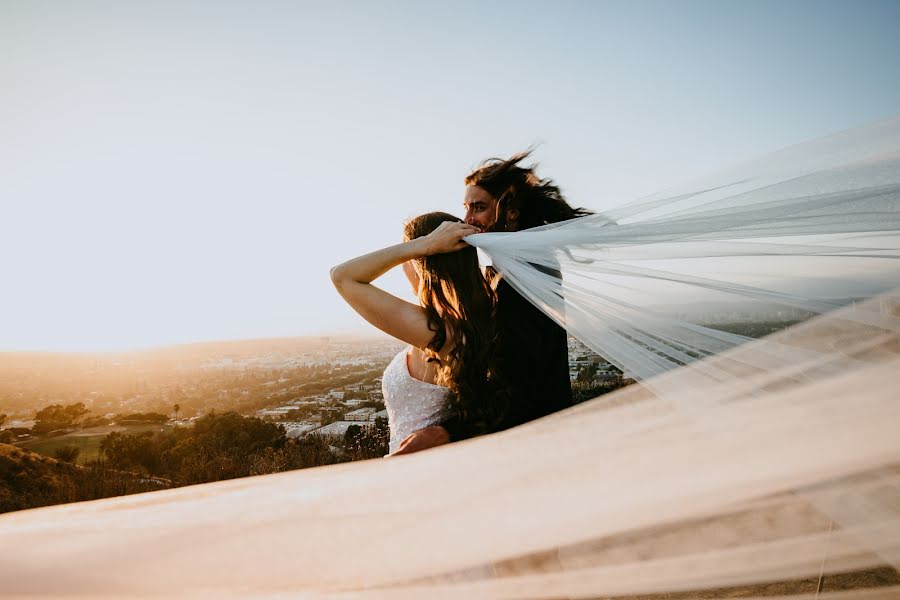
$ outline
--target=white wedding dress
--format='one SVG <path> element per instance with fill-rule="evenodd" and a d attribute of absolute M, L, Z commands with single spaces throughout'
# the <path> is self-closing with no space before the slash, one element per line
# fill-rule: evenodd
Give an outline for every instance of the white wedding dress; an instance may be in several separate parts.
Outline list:
<path fill-rule="evenodd" d="M 410 375 L 407 359 L 411 346 L 399 352 L 385 370 L 383 376 L 382 387 L 390 431 L 390 440 L 389 447 L 390 453 L 394 453 L 401 442 L 409 435 L 416 431 L 445 421 L 448 417 L 447 404 L 450 392 L 448 388 L 416 379 Z"/>

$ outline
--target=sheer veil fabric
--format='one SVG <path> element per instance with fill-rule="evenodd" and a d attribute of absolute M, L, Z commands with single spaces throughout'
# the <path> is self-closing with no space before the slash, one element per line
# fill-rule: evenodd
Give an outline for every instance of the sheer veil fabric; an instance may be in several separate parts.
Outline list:
<path fill-rule="evenodd" d="M 587 345 L 626 372 L 658 388 L 655 375 L 743 344 L 747 338 L 702 325 L 711 318 L 784 320 L 824 313 L 887 291 L 900 283 L 900 118 L 793 147 L 662 194 L 605 213 L 517 233 L 495 233 L 472 236 L 469 242 L 484 251 L 511 285 Z M 751 366 L 765 369 L 784 360 L 796 360 L 796 349 L 779 347 L 774 341 L 749 360 Z M 706 370 L 705 381 L 729 381 L 729 374 Z M 854 318 L 864 323 L 869 317 L 862 311 Z"/>
<path fill-rule="evenodd" d="M 468 237 L 519 292 L 639 383 L 518 428 L 411 456 L 334 466 L 10 514 L 0 517 L 0 596 L 27 598 L 589 598 L 686 592 L 689 597 L 774 596 L 801 594 L 826 598 L 899 598 L 900 585 L 870 588 L 871 580 L 844 592 L 828 585 L 849 573 L 900 565 L 900 119 L 893 119 L 797 146 L 606 213 L 515 234 L 484 234 Z M 716 329 L 716 322 L 744 319 L 803 322 L 759 340 Z"/>

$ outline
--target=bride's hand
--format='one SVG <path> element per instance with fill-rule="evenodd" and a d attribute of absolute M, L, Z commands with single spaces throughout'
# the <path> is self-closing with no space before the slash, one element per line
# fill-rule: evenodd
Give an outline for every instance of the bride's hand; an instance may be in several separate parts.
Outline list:
<path fill-rule="evenodd" d="M 460 250 L 468 246 L 462 239 L 471 234 L 479 233 L 479 229 L 474 226 L 459 222 L 455 222 L 445 221 L 430 234 L 421 238 L 423 240 L 425 249 L 425 255 L 431 255 L 451 252 Z"/>

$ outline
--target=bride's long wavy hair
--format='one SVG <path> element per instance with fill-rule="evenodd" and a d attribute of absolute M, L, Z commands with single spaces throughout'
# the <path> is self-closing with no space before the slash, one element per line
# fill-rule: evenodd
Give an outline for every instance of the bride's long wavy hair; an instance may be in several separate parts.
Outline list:
<path fill-rule="evenodd" d="M 426 349 L 430 361 L 438 363 L 438 384 L 449 387 L 452 393 L 451 409 L 473 433 L 484 433 L 496 426 L 505 411 L 506 394 L 496 375 L 495 367 L 496 331 L 494 315 L 497 297 L 479 268 L 477 253 L 475 247 L 467 247 L 459 251 L 423 257 L 416 261 L 420 280 L 418 299 L 428 313 L 429 327 L 436 333 Z M 430 234 L 444 221 L 461 222 L 459 218 L 443 212 L 433 212 L 413 218 L 404 225 L 404 236 L 407 241 Z M 448 342 L 448 331 L 452 339 L 453 347 L 442 361 L 437 355 Z"/>

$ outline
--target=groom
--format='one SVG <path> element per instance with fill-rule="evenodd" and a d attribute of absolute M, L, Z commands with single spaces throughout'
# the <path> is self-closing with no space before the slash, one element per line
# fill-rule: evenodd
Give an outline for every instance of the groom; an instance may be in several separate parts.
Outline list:
<path fill-rule="evenodd" d="M 568 365 L 567 333 L 501 278 L 497 283 L 498 368 L 510 389 L 510 407 L 496 428 L 500 430 L 516 426 L 571 406 L 572 396 Z M 518 164 L 530 155 L 530 151 L 517 154 L 508 159 L 488 159 L 465 178 L 466 188 L 464 199 L 465 222 L 479 228 L 482 232 L 499 231 L 513 232 L 592 214 L 584 208 L 572 208 L 551 180 L 537 178 L 534 166 L 523 167 Z M 415 432 L 405 439 L 394 454 L 406 454 L 434 447 L 471 436 L 466 423 L 452 420 Z"/>

